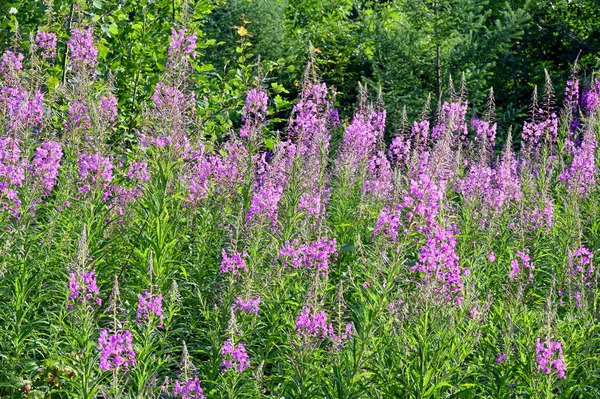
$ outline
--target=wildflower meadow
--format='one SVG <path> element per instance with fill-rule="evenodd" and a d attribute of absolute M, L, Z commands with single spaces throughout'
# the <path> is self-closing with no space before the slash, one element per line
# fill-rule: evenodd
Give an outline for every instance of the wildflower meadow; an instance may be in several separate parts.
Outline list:
<path fill-rule="evenodd" d="M 320 53 L 313 48 L 285 119 L 266 64 L 247 66 L 239 72 L 248 76 L 235 122 L 216 135 L 200 110 L 211 96 L 229 90 L 227 83 L 208 94 L 195 91 L 196 60 L 202 38 L 184 24 L 172 25 L 170 38 L 162 44 L 167 54 L 147 102 L 136 106 L 135 126 L 129 118 L 131 104 L 119 102 L 114 90 L 114 76 L 98 74 L 101 48 L 94 27 L 74 23 L 65 38 L 46 25 L 28 35 L 28 46 L 10 46 L 0 58 L 0 398 L 282 398 L 600 398 L 600 310 L 598 285 L 600 238 L 600 183 L 598 179 L 600 120 L 600 77 L 580 73 L 574 61 L 564 94 L 556 92 L 548 71 L 540 70 L 546 84 L 534 87 L 529 110 L 523 124 L 499 131 L 493 90 L 477 113 L 470 107 L 467 77 L 448 82 L 439 99 L 425 97 L 419 116 L 414 121 L 399 109 L 400 122 L 390 123 L 384 100 L 376 87 L 361 85 L 350 115 L 340 114 L 335 91 L 316 64 Z M 240 58 L 248 49 L 246 32 L 238 26 Z M 62 62 L 64 68 L 58 82 L 46 79 Z"/>

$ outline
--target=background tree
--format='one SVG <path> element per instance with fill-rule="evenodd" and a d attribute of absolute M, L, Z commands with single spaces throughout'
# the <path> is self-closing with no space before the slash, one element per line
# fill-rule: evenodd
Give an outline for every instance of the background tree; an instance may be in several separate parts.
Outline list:
<path fill-rule="evenodd" d="M 544 69 L 548 70 L 558 93 L 564 92 L 564 85 L 576 58 L 584 81 L 589 81 L 591 72 L 600 66 L 600 23 L 596 14 L 600 4 L 599 0 L 394 0 L 181 0 L 133 1 L 101 0 L 87 1 L 59 0 L 53 1 L 14 0 L 0 3 L 0 51 L 12 45 L 29 46 L 29 32 L 48 23 L 64 39 L 69 37 L 69 22 L 99 26 L 102 33 L 98 45 L 101 59 L 109 60 L 101 73 L 111 75 L 129 136 L 135 128 L 139 115 L 166 60 L 164 43 L 173 24 L 185 25 L 197 33 L 201 52 L 196 59 L 194 77 L 203 126 L 209 135 L 221 136 L 230 126 L 242 123 L 233 105 L 243 102 L 243 90 L 249 82 L 243 75 L 241 63 L 247 67 L 263 60 L 264 82 L 273 93 L 275 114 L 271 129 L 280 129 L 289 114 L 292 99 L 296 97 L 311 44 L 316 54 L 316 64 L 326 82 L 337 89 L 337 102 L 342 118 L 348 118 L 357 96 L 357 82 L 364 82 L 374 89 L 380 88 L 390 117 L 388 126 L 393 129 L 400 121 L 400 112 L 406 104 L 409 118 L 416 117 L 428 95 L 444 97 L 450 75 L 457 78 L 464 72 L 468 87 L 471 111 L 476 113 L 482 110 L 490 87 L 494 87 L 500 132 L 524 119 L 533 86 L 543 84 Z M 52 70 L 55 77 L 48 85 L 55 86 L 63 73 L 61 63 Z M 217 101 L 206 94 L 214 92 L 222 93 Z M 247 33 L 241 38 L 237 27 L 242 25 Z"/>

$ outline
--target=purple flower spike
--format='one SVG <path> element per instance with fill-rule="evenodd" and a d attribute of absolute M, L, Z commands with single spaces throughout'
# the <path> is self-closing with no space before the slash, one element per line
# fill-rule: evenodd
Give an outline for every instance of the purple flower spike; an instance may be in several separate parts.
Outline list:
<path fill-rule="evenodd" d="M 69 286 L 70 294 L 68 298 L 69 304 L 67 309 L 72 309 L 74 303 L 78 303 L 87 304 L 87 306 L 91 306 L 92 304 L 101 305 L 101 300 L 99 296 L 99 289 L 97 285 L 95 269 L 88 272 L 71 272 L 70 277 Z"/>
<path fill-rule="evenodd" d="M 54 32 L 50 32 L 38 31 L 36 34 L 34 44 L 34 50 L 40 51 L 42 57 L 49 58 L 54 58 L 56 54 L 57 36 Z"/>
<path fill-rule="evenodd" d="M 223 367 L 222 372 L 225 373 L 230 369 L 233 369 L 240 373 L 244 371 L 250 364 L 247 353 L 245 347 L 245 343 L 241 342 L 236 345 L 229 341 L 225 341 L 222 346 L 221 351 L 221 355 L 223 355 L 223 359 L 220 365 Z"/>
<path fill-rule="evenodd" d="M 186 29 L 177 30 L 172 27 L 172 34 L 168 51 L 169 63 L 173 63 L 177 60 L 182 59 L 187 62 L 186 56 L 195 57 L 195 52 L 197 45 L 197 32 L 189 35 Z"/>
<path fill-rule="evenodd" d="M 83 29 L 75 28 L 71 31 L 71 37 L 68 42 L 68 48 L 70 53 L 70 57 L 74 65 L 77 70 L 95 69 L 98 62 L 97 55 L 98 57 L 98 51 L 93 42 L 92 28 Z"/>
<path fill-rule="evenodd" d="M 228 256 L 226 251 L 224 248 L 222 251 L 222 262 L 220 268 L 221 274 L 230 273 L 234 276 L 240 276 L 243 272 L 245 275 L 248 271 L 244 260 L 248 255 L 246 251 L 242 253 L 234 253 L 230 256 Z"/>
<path fill-rule="evenodd" d="M 101 353 L 100 358 L 100 370 L 105 371 L 113 369 L 117 370 L 121 368 L 127 370 L 135 364 L 135 353 L 133 350 L 131 331 L 127 330 L 118 331 L 110 335 L 106 329 L 102 329 L 100 333 L 98 344 L 98 348 Z"/>
<path fill-rule="evenodd" d="M 49 194 L 56 184 L 59 172 L 60 164 L 63 154 L 61 144 L 60 142 L 48 141 L 41 144 L 35 151 L 33 162 L 30 168 L 40 181 L 44 189 L 44 194 Z"/>
<path fill-rule="evenodd" d="M 260 297 L 252 298 L 246 298 L 238 297 L 235 301 L 233 305 L 233 310 L 240 310 L 248 314 L 258 315 L 260 303 Z"/>
<path fill-rule="evenodd" d="M 306 244 L 298 245 L 297 240 L 292 243 L 287 242 L 285 246 L 279 252 L 279 258 L 283 260 L 285 266 L 292 267 L 296 269 L 302 268 L 307 269 L 313 269 L 323 275 L 328 275 L 330 259 L 334 260 L 337 255 L 336 248 L 336 242 L 335 238 L 331 239 L 324 237 L 316 241 Z"/>
<path fill-rule="evenodd" d="M 176 380 L 175 383 L 173 395 L 174 397 L 178 397 L 182 399 L 205 399 L 204 391 L 201 387 L 201 382 L 197 376 L 192 379 L 185 381 Z"/>
<path fill-rule="evenodd" d="M 315 310 L 311 311 L 308 307 L 305 307 L 296 319 L 296 331 L 302 336 L 324 339 L 333 335 L 333 329 L 332 325 L 328 323 L 328 317 L 324 310 L 319 311 Z"/>
<path fill-rule="evenodd" d="M 158 321 L 158 328 L 162 327 L 163 323 L 162 294 L 160 293 L 153 295 L 149 292 L 144 292 L 138 295 L 138 304 L 136 320 L 139 323 L 145 320 L 150 320 L 155 317 Z"/>
<path fill-rule="evenodd" d="M 561 341 L 553 341 L 541 342 L 538 337 L 536 340 L 536 356 L 538 365 L 537 370 L 546 374 L 550 374 L 551 369 L 555 369 L 559 378 L 565 379 L 567 369 L 563 354 L 562 345 Z"/>

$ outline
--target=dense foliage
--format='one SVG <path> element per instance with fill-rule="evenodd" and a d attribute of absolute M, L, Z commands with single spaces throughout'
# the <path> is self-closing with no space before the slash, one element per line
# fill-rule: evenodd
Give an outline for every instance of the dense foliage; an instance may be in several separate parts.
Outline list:
<path fill-rule="evenodd" d="M 107 27 L 112 42 L 83 21 L 96 18 L 84 9 L 70 7 L 71 25 L 64 37 L 53 23 L 33 31 L 1 54 L 0 74 L 0 397 L 15 398 L 523 398 L 597 398 L 600 394 L 598 254 L 600 247 L 600 185 L 598 178 L 600 79 L 582 75 L 578 64 L 571 66 L 562 101 L 556 101 L 550 73 L 546 72 L 518 136 L 521 149 L 515 153 L 510 131 L 500 143 L 494 92 L 485 95 L 480 112 L 470 117 L 466 78 L 455 86 L 444 84 L 439 106 L 429 100 L 412 124 L 400 109 L 398 129 L 389 128 L 384 91 L 374 96 L 362 84 L 351 119 L 340 118 L 336 93 L 322 79 L 343 72 L 335 61 L 320 74 L 318 63 L 331 61 L 314 42 L 294 103 L 281 97 L 289 91 L 271 78 L 286 62 L 265 62 L 252 68 L 249 20 L 236 25 L 235 63 L 222 74 L 209 74 L 202 60 L 212 42 L 191 26 L 205 20 L 213 5 L 199 5 L 174 25 L 175 2 L 141 3 L 144 15 L 111 13 L 116 28 Z"/>
<path fill-rule="evenodd" d="M 194 65 L 194 89 L 202 104 L 198 111 L 209 133 L 220 137 L 229 126 L 241 124 L 237 110 L 243 106 L 243 97 L 250 81 L 243 67 L 261 57 L 269 90 L 277 104 L 275 119 L 287 119 L 291 109 L 290 102 L 297 96 L 311 43 L 318 53 L 316 61 L 325 81 L 337 91 L 337 103 L 342 119 L 351 118 L 359 81 L 381 91 L 388 113 L 388 129 L 400 127 L 404 105 L 410 118 L 417 117 L 425 97 L 432 95 L 432 108 L 437 110 L 438 101 L 452 76 L 457 82 L 463 72 L 469 84 L 470 114 L 483 112 L 490 87 L 495 89 L 499 135 L 504 138 L 510 125 L 521 125 L 525 118 L 533 85 L 543 85 L 543 69 L 548 71 L 562 93 L 572 65 L 577 58 L 583 76 L 600 67 L 600 23 L 597 17 L 598 0 L 291 0 L 137 0 L 133 1 L 101 0 L 8 0 L 0 3 L 0 51 L 6 50 L 22 37 L 24 48 L 29 44 L 29 33 L 47 24 L 66 42 L 73 26 L 95 26 L 100 61 L 99 72 L 107 78 L 111 75 L 126 129 L 124 134 L 132 139 L 144 104 L 151 96 L 166 59 L 164 44 L 174 24 L 181 24 L 198 35 L 198 53 Z M 66 47 L 59 45 L 58 62 L 51 71 L 51 86 L 64 79 Z M 244 51 L 240 53 L 240 38 L 244 40 Z"/>

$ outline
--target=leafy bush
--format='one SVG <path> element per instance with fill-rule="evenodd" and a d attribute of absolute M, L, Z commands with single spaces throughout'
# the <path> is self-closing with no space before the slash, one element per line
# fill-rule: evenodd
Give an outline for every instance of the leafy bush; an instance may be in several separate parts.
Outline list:
<path fill-rule="evenodd" d="M 147 103 L 141 102 L 134 113 L 114 96 L 100 44 L 89 26 L 75 24 L 66 44 L 65 79 L 50 85 L 61 40 L 51 28 L 35 33 L 27 57 L 14 49 L 4 52 L 0 65 L 0 204 L 1 243 L 0 252 L 0 396 L 14 398 L 181 397 L 408 398 L 591 398 L 599 396 L 598 311 L 599 186 L 597 169 L 600 79 L 581 91 L 575 67 L 560 111 L 556 106 L 548 73 L 542 95 L 535 96 L 516 154 L 510 133 L 501 148 L 496 143 L 497 125 L 492 94 L 486 110 L 469 121 L 466 91 L 450 89 L 433 122 L 427 105 L 420 118 L 386 139 L 386 111 L 380 98 L 374 103 L 363 86 L 352 120 L 341 124 L 333 92 L 322 82 L 311 58 L 285 130 L 273 133 L 271 118 L 284 101 L 270 98 L 263 68 L 253 79 L 245 25 L 238 26 L 237 68 L 219 87 L 197 79 L 196 51 L 202 48 L 202 36 L 186 25 L 174 27 L 164 53 L 164 72 L 141 76 L 146 85 L 156 81 Z M 211 115 L 223 115 L 207 123 L 207 103 L 228 105 Z M 228 112 L 237 113 L 240 127 L 234 129 Z M 248 92 L 241 103 L 234 92 Z"/>

